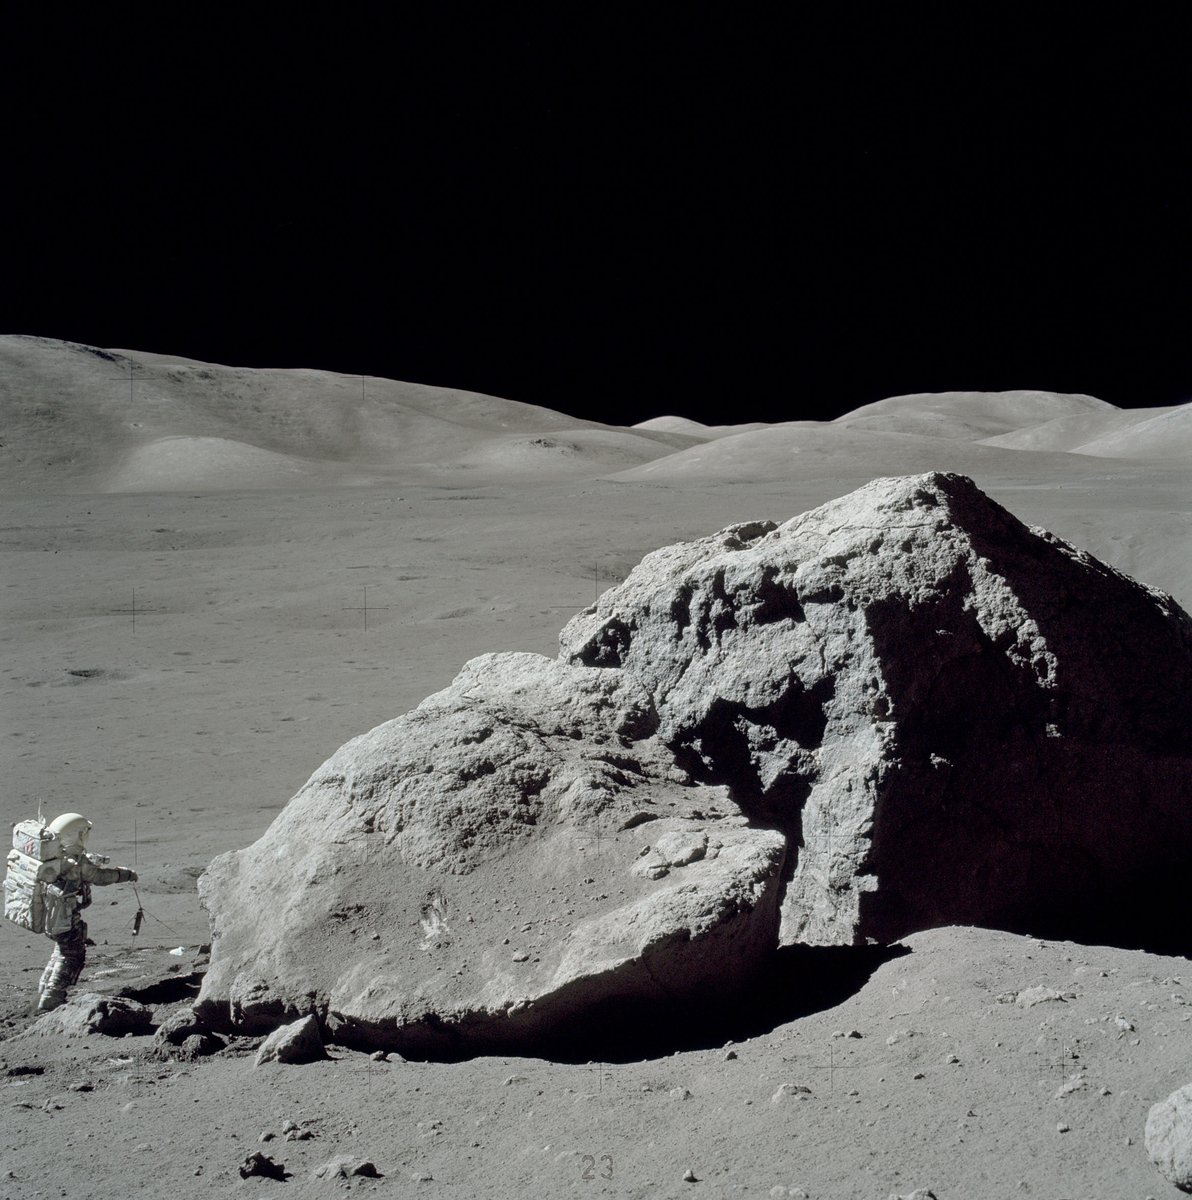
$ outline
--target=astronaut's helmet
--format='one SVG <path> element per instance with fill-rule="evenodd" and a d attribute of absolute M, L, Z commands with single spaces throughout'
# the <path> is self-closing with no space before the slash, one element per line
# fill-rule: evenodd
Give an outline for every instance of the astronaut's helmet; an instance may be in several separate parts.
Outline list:
<path fill-rule="evenodd" d="M 77 813 L 64 813 L 49 823 L 48 829 L 55 834 L 65 852 L 80 852 L 85 849 L 86 841 L 93 824 L 85 817 Z"/>

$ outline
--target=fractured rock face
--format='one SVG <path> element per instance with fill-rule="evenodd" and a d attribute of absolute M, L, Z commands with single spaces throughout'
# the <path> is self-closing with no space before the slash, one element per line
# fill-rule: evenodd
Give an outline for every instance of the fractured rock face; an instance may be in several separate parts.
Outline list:
<path fill-rule="evenodd" d="M 822 944 L 892 941 L 913 930 L 944 924 L 1041 925 L 1079 918 L 1106 894 L 1129 898 L 1157 871 L 1175 870 L 1192 837 L 1192 623 L 1170 598 L 1130 580 L 1044 531 L 1030 530 L 962 477 L 936 474 L 879 481 L 783 524 L 759 521 L 655 552 L 563 630 L 561 659 L 576 665 L 615 668 L 637 679 L 654 700 L 661 738 L 698 780 L 725 785 L 745 813 L 790 835 L 795 846 L 782 909 L 782 941 Z"/>
<path fill-rule="evenodd" d="M 784 839 L 777 831 L 751 828 L 720 786 L 693 786 L 653 735 L 656 719 L 649 696 L 633 679 L 616 671 L 592 671 L 529 654 L 499 654 L 470 661 L 452 684 L 404 716 L 348 743 L 320 768 L 255 845 L 214 860 L 199 887 L 213 925 L 212 960 L 197 1008 L 209 1022 L 259 1032 L 312 1011 L 342 1040 L 429 1053 L 507 1042 L 555 1030 L 579 1013 L 642 997 L 698 999 L 738 987 L 774 943 Z M 644 842 L 664 847 L 667 870 L 657 879 L 632 871 Z"/>

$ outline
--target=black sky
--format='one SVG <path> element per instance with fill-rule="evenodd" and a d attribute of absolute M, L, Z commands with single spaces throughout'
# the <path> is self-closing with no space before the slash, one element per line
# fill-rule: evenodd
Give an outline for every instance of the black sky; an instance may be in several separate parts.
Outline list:
<path fill-rule="evenodd" d="M 1027 387 L 1091 393 L 1126 407 L 1192 398 L 1188 287 L 1192 265 L 1187 10 L 1150 5 L 1094 17 L 1087 6 L 792 5 L 762 6 L 542 6 L 432 6 L 396 21 L 385 7 L 257 8 L 213 18 L 199 7 L 8 17 L 4 48 L 1 329 L 252 366 L 311 366 L 469 388 L 621 423 L 670 412 L 713 421 L 828 417 L 896 392 Z"/>

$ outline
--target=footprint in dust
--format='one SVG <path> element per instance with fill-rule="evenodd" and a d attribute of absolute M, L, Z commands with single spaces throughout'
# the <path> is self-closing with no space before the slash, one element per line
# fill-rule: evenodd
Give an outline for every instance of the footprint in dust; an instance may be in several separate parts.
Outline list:
<path fill-rule="evenodd" d="M 420 923 L 424 932 L 424 936 L 421 948 L 425 950 L 448 936 L 450 930 L 446 919 L 447 907 L 446 897 L 436 889 L 431 889 L 421 907 Z"/>

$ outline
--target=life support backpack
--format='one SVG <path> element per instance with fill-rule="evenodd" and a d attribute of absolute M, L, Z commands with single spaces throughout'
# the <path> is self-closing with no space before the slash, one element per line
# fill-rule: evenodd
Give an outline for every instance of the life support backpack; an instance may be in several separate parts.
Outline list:
<path fill-rule="evenodd" d="M 61 844 L 53 832 L 43 826 L 40 820 L 28 820 L 14 824 L 13 845 L 7 856 L 7 872 L 4 884 L 4 917 L 25 929 L 51 937 L 70 928 L 76 899 L 54 884 L 63 867 Z"/>

